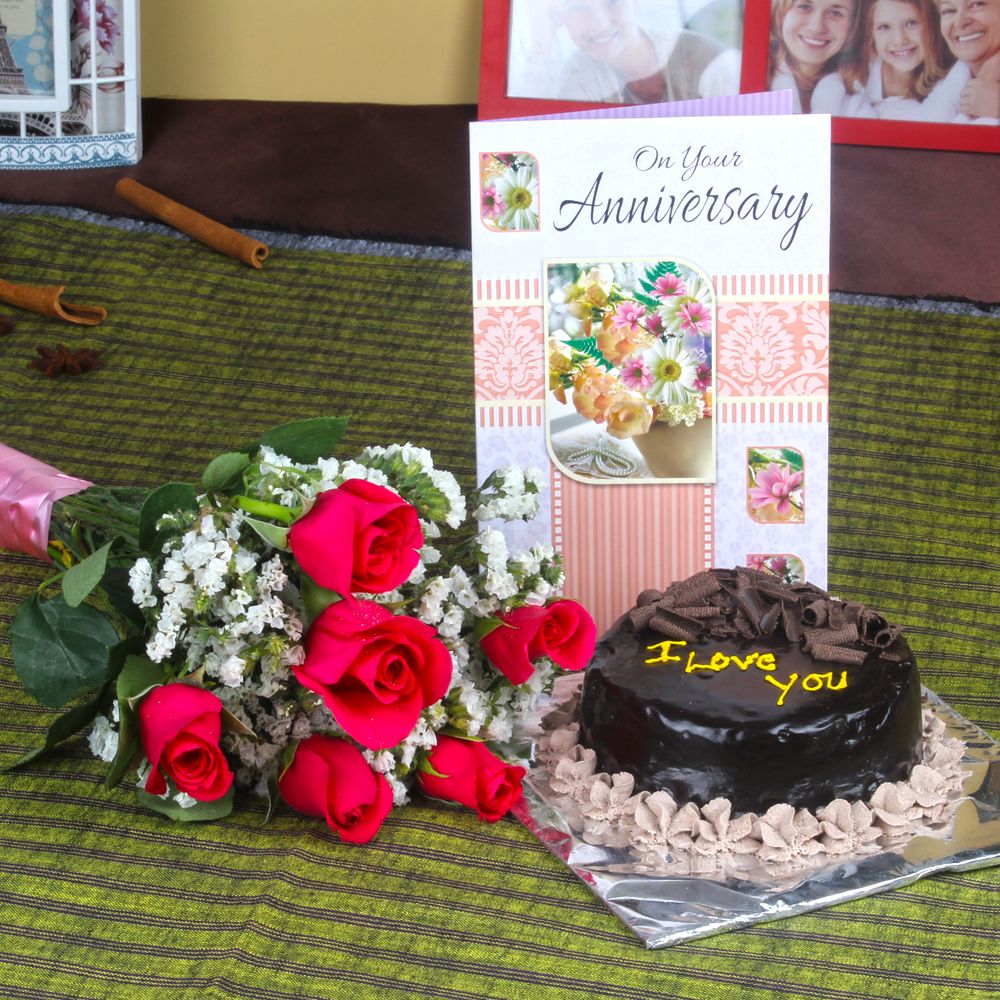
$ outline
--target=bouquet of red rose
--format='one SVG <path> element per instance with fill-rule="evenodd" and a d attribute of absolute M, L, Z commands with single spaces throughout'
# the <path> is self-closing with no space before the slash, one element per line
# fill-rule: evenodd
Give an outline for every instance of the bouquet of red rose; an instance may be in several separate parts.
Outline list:
<path fill-rule="evenodd" d="M 198 485 L 170 483 L 148 493 L 91 486 L 0 445 L 0 546 L 51 557 L 59 569 L 21 606 L 10 629 L 15 671 L 29 694 L 46 707 L 69 708 L 50 725 L 43 745 L 14 763 L 15 768 L 86 728 L 92 752 L 107 762 L 109 788 L 134 770 L 140 802 L 176 820 L 207 820 L 228 814 L 237 788 L 324 820 L 347 842 L 368 842 L 393 806 L 405 804 L 415 784 L 427 796 L 462 803 L 494 822 L 519 798 L 523 769 L 505 762 L 489 744 L 504 744 L 554 681 L 555 669 L 580 670 L 592 655 L 596 627 L 582 606 L 558 596 L 562 577 L 558 555 L 543 545 L 512 554 L 495 528 L 460 530 L 469 522 L 534 517 L 542 484 L 537 471 L 500 469 L 467 498 L 452 475 L 435 467 L 428 451 L 408 445 L 367 448 L 349 461 L 331 457 L 347 421 L 320 417 L 275 428 L 250 447 L 210 461 Z"/>

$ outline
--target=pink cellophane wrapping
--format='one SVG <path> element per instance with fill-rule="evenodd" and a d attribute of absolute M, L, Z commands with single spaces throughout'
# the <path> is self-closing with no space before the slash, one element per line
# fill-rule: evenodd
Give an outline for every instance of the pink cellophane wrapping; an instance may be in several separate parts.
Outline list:
<path fill-rule="evenodd" d="M 52 506 L 56 501 L 90 487 L 93 483 L 63 473 L 53 467 L 0 443 L 0 549 L 22 552 L 49 562 L 47 550 Z"/>

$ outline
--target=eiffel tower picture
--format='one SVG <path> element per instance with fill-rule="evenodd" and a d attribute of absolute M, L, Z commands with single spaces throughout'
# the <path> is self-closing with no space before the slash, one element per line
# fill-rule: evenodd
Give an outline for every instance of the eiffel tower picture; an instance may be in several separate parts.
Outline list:
<path fill-rule="evenodd" d="M 7 28 L 0 19 L 0 94 L 29 94 L 24 77 L 24 71 L 15 63 L 7 36 Z"/>

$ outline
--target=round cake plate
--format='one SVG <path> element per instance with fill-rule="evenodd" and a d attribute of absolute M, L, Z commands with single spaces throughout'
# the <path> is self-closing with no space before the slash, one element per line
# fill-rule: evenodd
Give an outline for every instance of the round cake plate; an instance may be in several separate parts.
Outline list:
<path fill-rule="evenodd" d="M 660 948 L 810 911 L 894 889 L 942 871 L 958 871 L 1000 864 L 1000 744 L 925 687 L 924 703 L 946 726 L 947 734 L 967 744 L 961 767 L 967 772 L 961 800 L 950 823 L 942 831 L 918 834 L 897 848 L 863 856 L 840 857 L 804 870 L 779 870 L 760 865 L 735 876 L 716 871 L 707 873 L 653 874 L 638 870 L 627 850 L 586 844 L 548 788 L 547 773 L 531 749 L 522 754 L 527 771 L 523 800 L 513 814 L 631 929 L 648 949 Z M 567 689 L 560 686 L 559 701 L 566 699 Z"/>

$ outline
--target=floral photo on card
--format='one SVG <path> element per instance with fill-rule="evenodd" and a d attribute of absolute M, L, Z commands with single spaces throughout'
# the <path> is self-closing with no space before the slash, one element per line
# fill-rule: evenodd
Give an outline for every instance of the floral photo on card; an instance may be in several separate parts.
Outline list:
<path fill-rule="evenodd" d="M 805 581 L 805 569 L 803 561 L 798 556 L 787 553 L 748 553 L 744 559 L 747 567 L 765 572 L 773 575 L 786 584 L 791 584 Z"/>
<path fill-rule="evenodd" d="M 712 419 L 715 292 L 706 274 L 676 258 L 631 260 L 547 262 L 548 409 L 551 450 L 556 461 L 570 473 L 601 479 L 713 480 L 715 465 Z"/>
<path fill-rule="evenodd" d="M 747 449 L 747 510 L 751 519 L 760 523 L 777 524 L 802 523 L 805 519 L 804 481 L 804 457 L 799 450 L 788 447 L 752 447 Z"/>
<path fill-rule="evenodd" d="M 481 219 L 486 228 L 495 232 L 534 232 L 539 230 L 539 203 L 538 162 L 534 156 L 525 152 L 482 153 L 480 160 Z"/>

